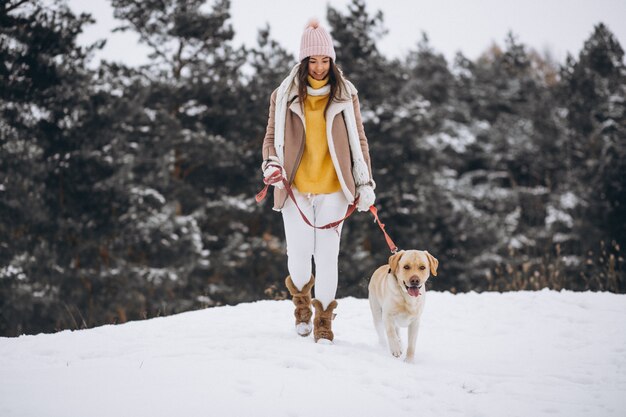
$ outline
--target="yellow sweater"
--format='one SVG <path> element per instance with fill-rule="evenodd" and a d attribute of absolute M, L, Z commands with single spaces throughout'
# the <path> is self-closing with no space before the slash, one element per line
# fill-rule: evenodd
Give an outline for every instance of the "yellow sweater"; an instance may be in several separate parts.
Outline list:
<path fill-rule="evenodd" d="M 304 109 L 306 128 L 306 140 L 303 154 L 293 182 L 297 189 L 303 193 L 323 194 L 332 193 L 342 189 L 336 173 L 329 151 L 326 130 L 325 109 L 330 95 L 314 96 L 308 94 L 305 102 Z M 328 83 L 328 77 L 319 81 L 308 75 L 309 84 L 312 88 L 319 89 Z"/>

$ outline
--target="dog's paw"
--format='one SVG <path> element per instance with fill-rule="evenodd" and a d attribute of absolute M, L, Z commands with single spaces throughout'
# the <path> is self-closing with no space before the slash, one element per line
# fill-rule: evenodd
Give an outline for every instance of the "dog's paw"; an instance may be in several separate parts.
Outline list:
<path fill-rule="evenodd" d="M 412 364 L 416 361 L 414 361 L 414 357 L 412 356 L 407 356 L 404 361 L 409 364 Z"/>
<path fill-rule="evenodd" d="M 399 338 L 390 338 L 389 343 L 389 351 L 390 349 L 392 355 L 398 358 L 403 355 L 402 354 L 402 343 Z"/>
<path fill-rule="evenodd" d="M 393 356 L 397 358 L 401 356 L 402 354 L 402 349 L 399 343 L 397 342 L 393 343 L 390 343 L 390 351 Z"/>

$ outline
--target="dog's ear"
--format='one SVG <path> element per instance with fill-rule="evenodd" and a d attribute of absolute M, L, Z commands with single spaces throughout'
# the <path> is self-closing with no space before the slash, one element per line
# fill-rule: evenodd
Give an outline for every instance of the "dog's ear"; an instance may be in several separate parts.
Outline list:
<path fill-rule="evenodd" d="M 438 260 L 427 251 L 425 251 L 425 253 L 429 261 L 430 269 L 431 273 L 433 276 L 437 276 L 437 269 L 439 264 Z"/>
<path fill-rule="evenodd" d="M 391 271 L 395 274 L 396 269 L 398 265 L 399 261 L 404 253 L 404 251 L 400 251 L 390 256 L 390 257 L 388 261 Z"/>

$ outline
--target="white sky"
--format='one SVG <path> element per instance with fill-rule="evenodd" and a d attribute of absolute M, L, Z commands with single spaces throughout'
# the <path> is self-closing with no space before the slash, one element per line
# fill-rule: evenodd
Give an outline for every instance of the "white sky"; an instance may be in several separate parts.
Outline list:
<path fill-rule="evenodd" d="M 622 47 L 626 47 L 626 0 L 399 0 L 365 0 L 370 14 L 382 9 L 384 16 L 384 25 L 390 31 L 378 44 L 381 51 L 390 57 L 402 56 L 420 40 L 422 31 L 426 32 L 433 47 L 451 61 L 457 51 L 461 51 L 472 60 L 494 42 L 502 45 L 508 31 L 512 30 L 523 43 L 541 52 L 549 50 L 558 62 L 563 62 L 568 51 L 576 56 L 597 23 L 604 22 L 618 39 Z M 231 15 L 237 44 L 256 45 L 257 30 L 269 22 L 272 36 L 296 56 L 302 30 L 310 17 L 317 17 L 325 24 L 327 3 L 345 13 L 350 0 L 321 1 L 311 0 L 231 0 Z M 90 12 L 98 22 L 86 30 L 81 39 L 86 44 L 102 38 L 108 38 L 107 47 L 96 57 L 110 60 L 118 60 L 133 65 L 147 62 L 146 48 L 137 44 L 137 37 L 132 34 L 111 34 L 110 30 L 117 25 L 108 0 L 69 0 L 70 6 L 76 11 Z"/>

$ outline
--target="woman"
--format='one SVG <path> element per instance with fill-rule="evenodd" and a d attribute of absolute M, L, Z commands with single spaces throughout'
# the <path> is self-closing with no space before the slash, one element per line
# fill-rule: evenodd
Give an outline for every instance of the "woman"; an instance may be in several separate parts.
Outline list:
<path fill-rule="evenodd" d="M 320 226 L 343 218 L 349 205 L 357 200 L 357 210 L 366 211 L 374 203 L 375 197 L 367 139 L 363 130 L 356 88 L 342 74 L 334 62 L 336 57 L 331 36 L 316 20 L 312 20 L 305 29 L 301 39 L 299 61 L 271 96 L 268 123 L 263 145 L 263 174 L 267 178 L 280 172 L 289 183 L 299 206 L 311 223 Z M 300 336 L 308 336 L 313 329 L 315 341 L 333 341 L 332 323 L 338 279 L 338 259 L 341 229 L 341 224 L 334 229 L 316 229 L 306 224 L 281 182 L 274 184 L 274 209 L 282 212 L 286 238 L 289 274 L 285 281 L 295 305 L 296 331 Z M 311 323 L 312 312 L 311 305 L 315 308 L 314 329 Z M 315 262 L 315 278 L 312 274 L 311 257 Z M 314 285 L 316 299 L 311 302 L 311 291 Z"/>

